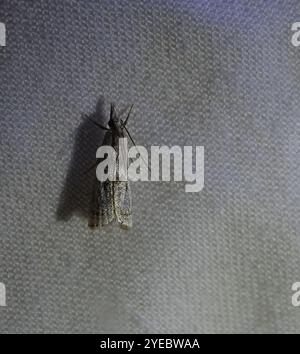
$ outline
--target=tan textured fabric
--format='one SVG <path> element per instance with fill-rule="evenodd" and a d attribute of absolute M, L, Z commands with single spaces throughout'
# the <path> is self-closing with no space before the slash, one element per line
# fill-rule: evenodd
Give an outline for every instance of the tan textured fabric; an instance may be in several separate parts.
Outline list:
<path fill-rule="evenodd" d="M 227 332 L 299 332 L 300 310 L 291 306 L 292 284 L 300 280 L 299 203 L 299 177 L 300 49 L 291 45 L 291 26 L 300 16 L 299 0 L 235 1 L 165 0 L 123 1 L 44 1 L 0 0 L 0 20 L 6 24 L 6 47 L 0 47 L 1 190 L 0 281 L 6 284 L 7 307 L 0 307 L 0 332 L 181 332 L 188 333 Z M 145 145 L 205 145 L 205 189 L 199 194 L 184 193 L 184 183 L 136 183 L 132 184 L 134 223 L 132 230 L 125 231 L 116 226 L 93 232 L 87 228 L 87 213 L 91 199 L 93 175 L 83 173 L 91 165 L 103 134 L 80 116 L 93 113 L 101 121 L 108 118 L 110 101 L 122 106 L 134 102 L 135 108 L 129 127 L 137 143 Z"/>

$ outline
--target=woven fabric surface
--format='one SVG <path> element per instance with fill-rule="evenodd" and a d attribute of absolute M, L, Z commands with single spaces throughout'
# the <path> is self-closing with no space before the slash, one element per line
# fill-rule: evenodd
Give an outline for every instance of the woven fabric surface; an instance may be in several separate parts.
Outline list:
<path fill-rule="evenodd" d="M 300 327 L 300 310 L 292 306 L 292 283 L 300 281 L 299 182 L 300 49 L 291 44 L 291 24 L 300 20 L 300 0 L 229 0 L 155 0 L 49 1 L 0 0 L 0 21 L 6 24 L 6 47 L 0 47 L 0 112 L 1 126 L 0 281 L 6 285 L 7 307 L 0 307 L 0 332 L 127 333 L 281 333 L 297 333 Z M 87 228 L 87 216 L 94 176 L 83 172 L 92 164 L 104 134 L 81 116 L 88 113 L 103 122 L 108 120 L 110 102 L 115 102 L 121 109 L 134 102 L 134 112 L 128 124 L 133 137 L 140 145 L 203 145 L 205 149 L 205 188 L 199 193 L 186 193 L 182 182 L 137 182 L 132 184 L 133 208 L 133 228 L 127 232 L 113 225 L 93 232 Z"/>

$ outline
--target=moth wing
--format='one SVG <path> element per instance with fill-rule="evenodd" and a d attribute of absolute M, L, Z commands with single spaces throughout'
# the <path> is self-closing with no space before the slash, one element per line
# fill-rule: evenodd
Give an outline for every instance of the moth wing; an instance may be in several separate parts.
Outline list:
<path fill-rule="evenodd" d="M 119 181 L 121 180 L 114 181 L 106 180 L 105 182 L 101 182 L 99 188 L 99 201 L 100 219 L 101 225 L 106 225 L 110 223 L 116 219 L 122 228 L 130 228 L 132 225 L 132 208 L 131 193 L 130 186 L 128 181 Z M 112 140 L 112 134 L 109 132 L 107 132 L 104 138 L 103 145 L 113 145 Z M 117 156 L 117 166 L 114 167 L 118 169 L 118 175 L 120 166 L 119 163 L 119 156 Z M 120 152 L 123 155 L 124 161 L 126 158 L 125 152 L 121 147 Z M 119 144 L 117 143 L 114 147 L 118 155 L 119 149 Z"/>
<path fill-rule="evenodd" d="M 115 218 L 114 197 L 114 182 L 108 180 L 100 183 L 99 194 L 99 203 L 100 217 L 101 225 L 103 226 L 108 224 L 112 222 Z"/>
<path fill-rule="evenodd" d="M 128 181 L 127 171 L 128 167 L 128 159 L 127 146 L 118 143 L 117 147 L 117 174 L 120 178 L 114 182 L 114 206 L 115 210 L 116 218 L 121 227 L 126 228 L 132 227 L 132 205 L 130 185 Z M 121 159 L 125 164 L 124 166 L 121 162 Z"/>
<path fill-rule="evenodd" d="M 128 181 L 114 181 L 114 205 L 115 213 L 117 220 L 121 227 L 126 228 L 132 228 L 132 205 L 130 185 Z"/>

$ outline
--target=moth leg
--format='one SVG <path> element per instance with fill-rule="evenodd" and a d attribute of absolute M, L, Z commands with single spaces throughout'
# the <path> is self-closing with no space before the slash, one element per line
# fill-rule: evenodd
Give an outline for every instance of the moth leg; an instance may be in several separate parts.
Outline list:
<path fill-rule="evenodd" d="M 82 117 L 83 119 L 87 119 L 93 123 L 97 126 L 104 130 L 105 130 L 109 131 L 110 129 L 106 127 L 95 121 L 87 115 L 85 114 L 83 114 Z"/>
<path fill-rule="evenodd" d="M 104 130 L 109 131 L 110 129 L 104 126 L 90 118 L 88 119 L 97 126 Z"/>

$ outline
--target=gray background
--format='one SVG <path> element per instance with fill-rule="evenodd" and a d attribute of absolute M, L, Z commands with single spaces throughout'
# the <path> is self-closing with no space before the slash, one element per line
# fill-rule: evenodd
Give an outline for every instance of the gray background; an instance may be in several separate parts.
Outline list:
<path fill-rule="evenodd" d="M 7 30 L 7 47 L 0 47 L 1 184 L 0 279 L 7 288 L 7 308 L 0 308 L 0 332 L 170 332 L 227 332 L 299 332 L 300 310 L 291 305 L 292 283 L 300 281 L 299 200 L 299 177 L 300 49 L 291 45 L 291 24 L 300 20 L 300 0 L 206 1 L 197 0 L 91 1 L 32 1 L 0 0 L 0 21 L 5 22 Z M 94 232 L 87 229 L 87 213 L 93 176 L 82 174 L 93 161 L 95 150 L 101 142 L 102 133 L 81 118 L 82 114 L 94 114 L 98 120 L 107 121 L 108 105 L 112 100 L 121 108 L 134 102 L 135 110 L 129 125 L 134 138 L 142 145 L 205 145 L 205 188 L 201 193 L 185 194 L 184 183 L 136 183 L 132 184 L 134 217 L 134 227 L 128 233 L 115 225 Z"/>

